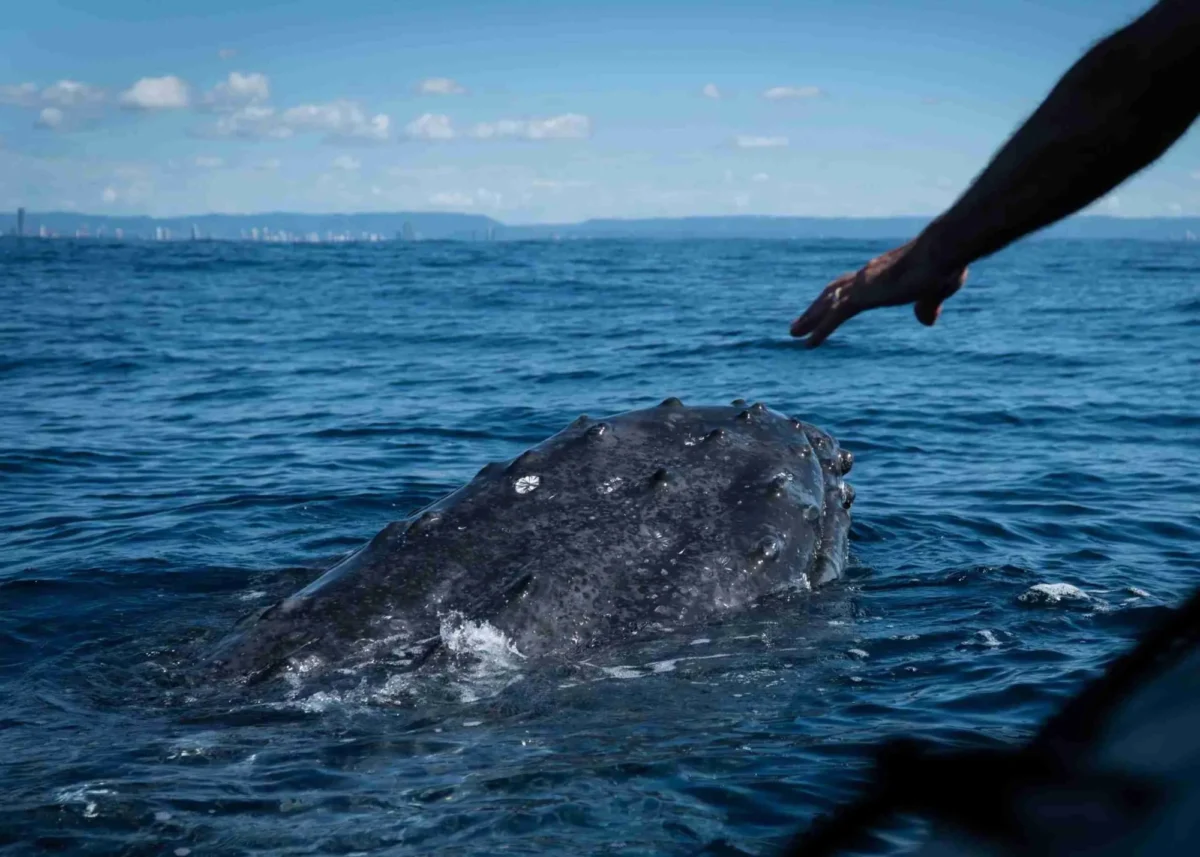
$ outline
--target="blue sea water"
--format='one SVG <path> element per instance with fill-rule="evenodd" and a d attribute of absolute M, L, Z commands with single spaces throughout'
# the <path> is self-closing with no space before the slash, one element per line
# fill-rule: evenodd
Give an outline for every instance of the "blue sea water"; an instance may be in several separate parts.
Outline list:
<path fill-rule="evenodd" d="M 0 852 L 108 854 L 768 854 L 790 832 L 853 794 L 873 743 L 903 733 L 957 746 L 1015 742 L 1200 580 L 1200 244 L 1050 241 L 1022 244 L 978 265 L 935 329 L 919 328 L 905 309 L 858 317 L 823 348 L 809 352 L 786 336 L 787 324 L 826 281 L 887 247 L 874 242 L 618 242 L 302 246 L 9 241 L 0 243 Z M 586 412 L 595 416 L 655 403 L 671 394 L 697 405 L 747 397 L 825 427 L 856 453 L 853 561 L 847 580 L 809 597 L 768 604 L 714 623 L 529 670 L 487 634 L 462 635 L 460 669 L 428 682 L 372 677 L 351 691 L 211 689 L 191 681 L 199 655 L 242 615 L 301 585 L 384 526 L 467 481 L 485 461 L 510 457 Z M 900 826 L 873 841 L 876 853 L 894 853 L 920 840 L 920 828 Z"/>

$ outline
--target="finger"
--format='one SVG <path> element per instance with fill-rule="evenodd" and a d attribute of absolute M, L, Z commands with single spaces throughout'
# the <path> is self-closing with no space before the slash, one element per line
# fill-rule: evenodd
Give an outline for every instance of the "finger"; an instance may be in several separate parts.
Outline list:
<path fill-rule="evenodd" d="M 820 322 L 805 342 L 806 348 L 815 348 L 822 344 L 842 323 L 852 317 L 854 313 L 834 309 L 824 315 Z"/>
<path fill-rule="evenodd" d="M 792 322 L 789 333 L 793 336 L 802 336 L 812 331 L 818 324 L 828 308 L 827 289 L 815 300 L 802 315 Z"/>
<path fill-rule="evenodd" d="M 837 297 L 841 292 L 855 277 L 855 273 L 849 273 L 841 276 L 826 286 L 805 312 L 792 323 L 790 330 L 792 336 L 802 336 L 812 331 L 830 311 L 835 311 L 838 302 Z"/>

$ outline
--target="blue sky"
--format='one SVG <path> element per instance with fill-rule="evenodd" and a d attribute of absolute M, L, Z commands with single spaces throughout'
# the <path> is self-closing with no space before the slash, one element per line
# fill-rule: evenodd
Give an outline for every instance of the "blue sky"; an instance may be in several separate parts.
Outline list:
<path fill-rule="evenodd" d="M 935 214 L 954 199 L 997 147 L 1087 46 L 1149 6 L 1128 0 L 796 0 L 792 2 L 625 2 L 439 2 L 212 0 L 191 4 L 128 0 L 40 0 L 9 4 L 0 36 L 0 206 L 169 216 L 207 212 L 453 210 L 488 214 L 510 223 L 704 214 L 866 215 Z M 1200 147 L 1193 132 L 1155 167 L 1120 188 L 1093 210 L 1132 216 L 1200 214 Z"/>

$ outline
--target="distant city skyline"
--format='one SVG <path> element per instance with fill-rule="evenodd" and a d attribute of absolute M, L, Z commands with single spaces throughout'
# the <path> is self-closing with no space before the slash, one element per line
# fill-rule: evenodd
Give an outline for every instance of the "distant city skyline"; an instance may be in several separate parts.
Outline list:
<path fill-rule="evenodd" d="M 605 4 L 447 2 L 419 7 L 372 0 L 335 8 L 316 0 L 210 1 L 202 11 L 123 0 L 47 0 L 14 6 L 0 35 L 0 209 L 161 216 L 268 211 L 459 211 L 483 214 L 510 223 L 570 223 L 590 218 L 749 214 L 815 216 L 933 215 L 949 204 L 1085 47 L 1150 6 L 1133 0 L 982 0 L 969 6 L 937 0 L 885 5 L 869 0 L 731 3 L 615 0 Z M 1192 131 L 1163 160 L 1092 207 L 1090 212 L 1134 216 L 1200 215 L 1200 145 Z"/>
<path fill-rule="evenodd" d="M 929 222 L 929 216 L 877 218 L 824 218 L 745 215 L 631 219 L 595 219 L 563 224 L 506 224 L 484 215 L 442 212 L 307 213 L 269 212 L 246 215 L 212 214 L 163 219 L 64 212 L 30 212 L 25 224 L 20 210 L 14 215 L 0 215 L 0 238 L 24 234 L 30 238 L 154 242 L 237 241 L 256 243 L 297 244 L 410 242 L 427 240 L 482 241 L 625 239 L 640 240 L 811 240 L 834 239 L 901 241 L 918 233 Z M 1135 218 L 1080 214 L 1065 220 L 1026 239 L 1125 239 L 1193 243 L 1200 232 L 1200 217 L 1182 216 Z"/>

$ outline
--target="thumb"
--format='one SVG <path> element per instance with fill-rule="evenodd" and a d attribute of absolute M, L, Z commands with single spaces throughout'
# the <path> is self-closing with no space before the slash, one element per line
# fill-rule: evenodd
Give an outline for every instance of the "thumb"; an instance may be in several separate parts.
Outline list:
<path fill-rule="evenodd" d="M 918 321 L 925 326 L 933 326 L 940 316 L 943 302 L 957 292 L 965 282 L 967 277 L 968 270 L 964 269 L 957 274 L 947 279 L 935 293 L 922 298 L 915 302 L 914 313 Z"/>
<path fill-rule="evenodd" d="M 918 321 L 925 326 L 933 326 L 940 316 L 942 305 L 942 301 L 940 297 L 937 299 L 923 299 L 917 302 L 914 307 L 914 313 Z"/>

